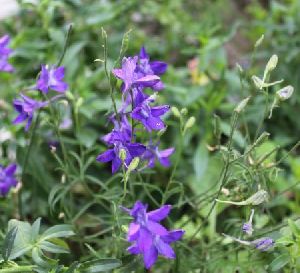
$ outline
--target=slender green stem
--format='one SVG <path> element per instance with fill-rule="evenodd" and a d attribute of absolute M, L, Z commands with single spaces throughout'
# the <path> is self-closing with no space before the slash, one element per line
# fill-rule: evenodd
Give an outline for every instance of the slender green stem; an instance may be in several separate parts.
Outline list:
<path fill-rule="evenodd" d="M 37 114 L 32 131 L 31 132 L 29 144 L 28 148 L 26 151 L 24 160 L 22 166 L 22 171 L 21 182 L 24 183 L 26 171 L 30 154 L 34 141 L 36 130 L 38 126 L 40 114 L 40 110 L 38 110 Z M 22 187 L 21 187 L 18 193 L 18 204 L 20 219 L 23 219 L 24 217 L 23 205 L 22 200 L 22 191 L 23 191 Z"/>
<path fill-rule="evenodd" d="M 69 43 L 70 37 L 72 30 L 73 26 L 74 25 L 70 24 L 68 29 L 64 45 L 63 51 L 57 63 L 56 67 L 60 66 L 63 60 L 66 53 L 67 48 Z"/>
<path fill-rule="evenodd" d="M 203 226 L 207 222 L 217 203 L 216 199 L 218 199 L 224 185 L 226 184 L 228 172 L 230 164 L 230 157 L 232 146 L 233 136 L 237 123 L 238 117 L 238 113 L 234 112 L 232 120 L 231 130 L 230 132 L 229 139 L 227 147 L 228 148 L 226 161 L 220 176 L 219 182 L 220 186 L 215 199 L 210 209 L 202 223 L 190 238 L 190 241 L 192 241 L 198 233 L 199 233 Z"/>

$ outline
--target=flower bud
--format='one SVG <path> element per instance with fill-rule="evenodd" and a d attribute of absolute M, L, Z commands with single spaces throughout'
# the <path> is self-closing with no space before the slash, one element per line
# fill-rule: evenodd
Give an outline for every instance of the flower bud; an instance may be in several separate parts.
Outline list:
<path fill-rule="evenodd" d="M 189 118 L 186 123 L 184 129 L 184 133 L 190 128 L 194 126 L 196 120 L 194 116 L 193 116 Z"/>
<path fill-rule="evenodd" d="M 68 99 L 72 101 L 73 99 L 74 101 L 74 96 L 70 91 L 66 91 L 65 94 L 65 95 Z"/>
<path fill-rule="evenodd" d="M 78 109 L 82 106 L 83 102 L 83 98 L 81 97 L 77 100 L 76 105 L 76 109 Z"/>
<path fill-rule="evenodd" d="M 124 162 L 126 159 L 126 150 L 122 148 L 121 148 L 119 152 L 119 158 Z"/>
<path fill-rule="evenodd" d="M 178 118 L 182 117 L 181 116 L 181 115 L 177 107 L 173 106 L 172 108 L 171 106 L 171 110 L 174 116 Z"/>
<path fill-rule="evenodd" d="M 264 39 L 264 33 L 255 43 L 254 47 L 257 48 L 259 45 L 260 47 L 261 42 L 262 43 Z"/>
<path fill-rule="evenodd" d="M 180 112 L 182 116 L 183 115 L 184 116 L 188 114 L 188 112 L 187 108 L 182 108 Z"/>
<path fill-rule="evenodd" d="M 137 168 L 140 161 L 139 157 L 135 157 L 131 162 L 128 167 L 128 172 L 132 172 L 133 171 Z"/>
<path fill-rule="evenodd" d="M 265 69 L 265 73 L 266 73 L 270 72 L 276 68 L 278 61 L 278 56 L 274 54 L 275 55 L 272 55 L 267 64 Z"/>
<path fill-rule="evenodd" d="M 268 193 L 264 190 L 260 190 L 246 200 L 248 204 L 254 205 L 258 205 L 268 200 Z"/>
<path fill-rule="evenodd" d="M 294 88 L 290 85 L 287 86 L 277 91 L 276 94 L 278 96 L 279 100 L 284 101 L 290 98 L 292 95 L 294 91 Z"/>
<path fill-rule="evenodd" d="M 264 83 L 263 82 L 260 78 L 254 75 L 253 74 L 252 79 L 255 85 L 258 89 L 262 89 Z"/>
<path fill-rule="evenodd" d="M 243 109 L 244 111 L 244 109 L 248 103 L 248 102 L 250 98 L 251 97 L 246 97 L 248 98 L 243 99 L 234 110 L 235 112 L 240 113 Z"/>

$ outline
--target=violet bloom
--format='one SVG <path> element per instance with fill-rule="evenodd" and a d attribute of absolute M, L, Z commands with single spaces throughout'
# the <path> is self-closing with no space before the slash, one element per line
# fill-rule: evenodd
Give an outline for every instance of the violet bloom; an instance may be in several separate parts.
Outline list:
<path fill-rule="evenodd" d="M 143 46 L 140 51 L 139 58 L 138 72 L 142 74 L 143 75 L 160 75 L 165 73 L 167 69 L 167 64 L 164 62 L 158 61 L 154 61 L 150 62 L 150 58 L 146 51 L 146 50 Z M 156 91 L 160 91 L 165 87 L 160 79 L 152 88 Z"/>
<path fill-rule="evenodd" d="M 10 42 L 10 38 L 9 35 L 5 35 L 0 38 L 0 71 L 9 72 L 13 72 L 14 70 L 14 69 L 11 64 L 8 63 L 9 56 L 12 54 L 12 48 L 11 50 L 8 46 Z"/>
<path fill-rule="evenodd" d="M 169 231 L 163 226 L 159 222 L 168 216 L 171 209 L 171 205 L 164 205 L 159 209 L 147 212 L 147 205 L 145 205 L 139 201 L 137 201 L 132 209 L 123 208 L 129 215 L 133 217 L 133 222 L 130 223 L 127 236 L 127 240 L 133 244 L 127 249 L 129 253 L 136 255 L 140 254 L 143 255 L 144 264 L 146 269 L 150 269 L 157 260 L 159 254 L 169 259 L 174 259 L 176 256 L 174 251 L 170 245 L 171 243 L 181 239 L 184 233 L 184 230 L 175 230 Z"/>
<path fill-rule="evenodd" d="M 111 121 L 114 125 L 114 129 L 112 131 L 101 138 L 106 144 L 112 145 L 116 142 L 130 142 L 131 140 L 132 133 L 131 132 L 131 126 L 128 121 L 126 116 L 125 115 L 121 115 L 118 120 L 115 116 L 115 115 L 111 117 Z"/>
<path fill-rule="evenodd" d="M 153 102 L 154 100 L 152 96 L 149 97 L 149 98 L 145 100 L 138 106 L 132 111 L 131 117 L 134 119 L 138 120 L 144 125 L 146 129 L 150 132 L 153 130 L 160 130 L 166 127 L 160 117 L 169 111 L 170 107 L 171 106 L 167 105 L 152 107 L 149 104 Z"/>
<path fill-rule="evenodd" d="M 115 173 L 120 167 L 122 163 L 122 158 L 121 160 L 120 156 L 122 149 L 125 153 L 126 157 L 124 161 L 125 167 L 129 166 L 133 158 L 138 157 L 140 157 L 145 151 L 145 146 L 141 144 L 137 143 L 123 143 L 119 141 L 118 141 L 114 143 L 114 147 L 106 151 L 98 156 L 96 160 L 103 163 L 110 162 L 111 160 L 112 164 L 112 173 Z"/>
<path fill-rule="evenodd" d="M 115 76 L 123 81 L 123 89 L 122 87 L 123 92 L 126 92 L 134 87 L 138 86 L 145 87 L 151 87 L 155 85 L 160 79 L 158 76 L 154 75 L 145 75 L 145 76 L 137 74 L 136 72 L 138 57 L 136 56 L 134 57 L 124 57 L 122 61 L 122 67 L 119 69 L 113 69 L 113 72 L 112 72 Z"/>
<path fill-rule="evenodd" d="M 40 102 L 32 99 L 22 94 L 21 95 L 22 100 L 18 99 L 15 99 L 13 103 L 15 109 L 19 114 L 15 119 L 12 124 L 18 124 L 23 122 L 27 120 L 27 123 L 25 129 L 27 132 L 32 122 L 33 117 L 34 113 L 36 110 L 45 106 L 49 103 L 47 102 Z"/>
<path fill-rule="evenodd" d="M 146 165 L 150 168 L 153 168 L 155 165 L 155 161 L 158 160 L 162 166 L 167 167 L 171 166 L 170 165 L 170 161 L 169 158 L 173 153 L 176 150 L 172 147 L 161 151 L 158 149 L 158 145 L 154 145 L 150 144 L 147 148 L 146 152 L 144 153 L 143 158 L 144 160 L 148 161 L 148 165 Z"/>
<path fill-rule="evenodd" d="M 9 191 L 11 188 L 16 186 L 18 182 L 17 181 L 15 178 L 16 166 L 16 164 L 11 164 L 5 168 L 1 165 L 0 166 L 0 194 L 2 197 L 7 195 Z"/>
<path fill-rule="evenodd" d="M 242 229 L 243 231 L 249 235 L 252 235 L 253 231 L 252 222 L 253 221 L 254 209 L 251 209 L 251 213 L 250 216 L 249 221 L 243 224 Z"/>
<path fill-rule="evenodd" d="M 65 68 L 63 66 L 55 68 L 56 67 L 50 67 L 43 65 L 42 66 L 41 71 L 37 82 L 37 86 L 36 87 L 45 94 L 49 93 L 49 89 L 51 89 L 58 92 L 65 92 L 68 88 L 68 84 L 63 81 L 65 72 Z"/>

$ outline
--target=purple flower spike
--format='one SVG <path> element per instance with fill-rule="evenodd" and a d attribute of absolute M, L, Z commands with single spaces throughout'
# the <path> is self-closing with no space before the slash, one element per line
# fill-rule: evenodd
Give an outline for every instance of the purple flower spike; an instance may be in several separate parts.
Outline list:
<path fill-rule="evenodd" d="M 252 241 L 252 243 L 258 250 L 262 251 L 266 251 L 273 247 L 274 245 L 274 240 L 272 238 L 268 237 L 265 237 Z"/>
<path fill-rule="evenodd" d="M 0 194 L 2 197 L 6 196 L 11 188 L 16 186 L 18 182 L 17 181 L 15 178 L 16 166 L 16 164 L 12 164 L 4 168 L 1 164 L 0 167 Z"/>
<path fill-rule="evenodd" d="M 143 159 L 147 160 L 148 162 L 148 166 L 149 168 L 153 168 L 155 165 L 155 161 L 158 160 L 162 166 L 167 167 L 171 166 L 170 165 L 170 162 L 169 157 L 173 154 L 175 150 L 173 147 L 163 150 L 159 151 L 158 146 L 159 145 L 152 145 L 150 144 L 147 148 L 147 149 L 144 155 L 143 154 Z"/>
<path fill-rule="evenodd" d="M 5 35 L 0 38 L 0 71 L 9 72 L 13 72 L 14 70 L 14 69 L 11 64 L 8 63 L 9 56 L 13 53 L 12 49 L 8 48 L 9 42 L 10 44 L 10 39 L 9 35 Z"/>
<path fill-rule="evenodd" d="M 121 149 L 125 151 L 126 157 L 124 162 L 126 167 L 130 164 L 133 158 L 141 156 L 145 151 L 146 149 L 144 145 L 137 143 L 123 143 L 119 141 L 114 143 L 114 147 L 106 151 L 98 156 L 96 160 L 103 163 L 110 162 L 111 160 L 112 164 L 112 173 L 115 173 L 120 167 L 122 163 L 120 156 Z"/>
<path fill-rule="evenodd" d="M 144 263 L 146 269 L 150 269 L 157 260 L 159 254 L 169 259 L 173 259 L 176 257 L 175 253 L 170 244 L 181 239 L 184 233 L 184 230 L 177 230 L 169 231 L 163 226 L 159 222 L 167 217 L 171 209 L 171 205 L 164 205 L 159 209 L 147 212 L 147 205 L 145 205 L 139 201 L 137 201 L 132 209 L 123 208 L 128 214 L 134 218 L 132 223 L 130 223 L 127 236 L 127 240 L 133 244 L 126 250 L 131 254 L 136 255 L 140 254 L 143 255 Z"/>
<path fill-rule="evenodd" d="M 155 85 L 155 84 L 161 80 L 158 76 L 152 74 L 150 75 L 140 75 L 136 72 L 138 57 L 136 56 L 134 57 L 127 57 L 129 58 L 124 57 L 122 61 L 122 68 L 113 70 L 113 73 L 115 76 L 123 81 L 123 92 L 126 92 L 131 89 L 131 88 L 140 86 L 141 87 L 151 87 Z"/>
<path fill-rule="evenodd" d="M 22 100 L 16 99 L 14 100 L 13 104 L 15 109 L 19 114 L 13 122 L 13 124 L 18 124 L 23 122 L 27 120 L 27 124 L 26 125 L 25 130 L 28 131 L 32 121 L 34 113 L 36 110 L 45 106 L 49 103 L 47 102 L 40 102 L 32 99 L 22 94 L 21 95 Z"/>
<path fill-rule="evenodd" d="M 163 115 L 170 110 L 170 106 L 166 105 L 154 107 L 150 107 L 152 106 L 148 105 L 154 101 L 152 96 L 147 99 L 143 101 L 140 105 L 133 110 L 132 115 L 131 115 L 133 119 L 139 120 L 145 127 L 149 132 L 153 130 L 160 130 L 164 128 L 165 128 L 165 126 L 163 122 L 159 117 Z"/>
<path fill-rule="evenodd" d="M 37 86 L 35 87 L 41 91 L 46 94 L 49 92 L 49 89 L 62 93 L 66 91 L 68 88 L 68 84 L 63 81 L 65 72 L 65 68 L 61 66 L 61 67 L 54 68 L 56 67 L 50 67 L 43 65 L 42 66 L 41 71 L 37 82 Z"/>

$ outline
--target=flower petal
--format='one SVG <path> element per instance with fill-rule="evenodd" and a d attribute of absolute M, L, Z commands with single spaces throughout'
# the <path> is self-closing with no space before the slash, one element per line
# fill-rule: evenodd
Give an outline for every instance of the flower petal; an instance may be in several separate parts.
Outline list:
<path fill-rule="evenodd" d="M 148 251 L 144 253 L 144 261 L 145 267 L 146 269 L 150 269 L 157 260 L 158 256 L 158 252 L 156 248 L 152 245 Z"/>
<path fill-rule="evenodd" d="M 148 219 L 153 221 L 158 222 L 162 220 L 167 217 L 170 212 L 170 211 L 172 207 L 171 205 L 165 205 L 160 208 L 149 212 L 147 213 Z"/>

